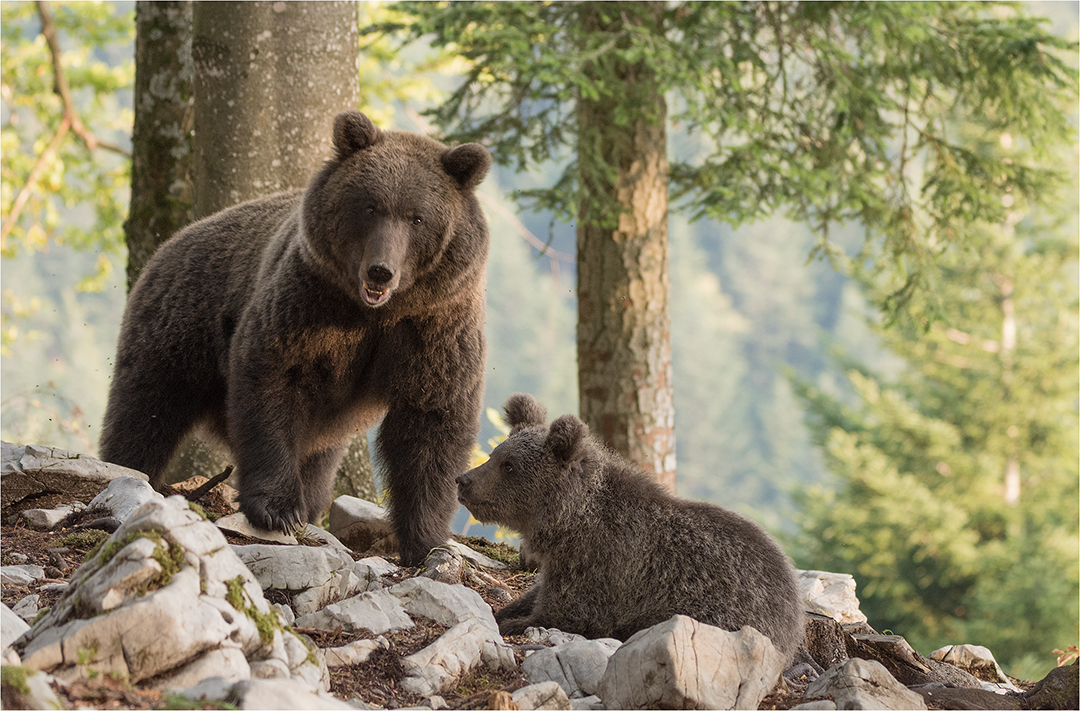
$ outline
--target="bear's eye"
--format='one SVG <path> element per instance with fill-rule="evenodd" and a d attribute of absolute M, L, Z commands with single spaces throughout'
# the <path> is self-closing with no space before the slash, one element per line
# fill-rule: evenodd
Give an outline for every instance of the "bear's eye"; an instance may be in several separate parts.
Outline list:
<path fill-rule="evenodd" d="M 504 462 L 502 466 L 503 469 L 506 474 L 512 474 L 514 470 L 513 465 L 509 462 Z"/>
<path fill-rule="evenodd" d="M 419 216 L 414 216 L 412 219 L 412 224 L 416 226 L 421 225 L 423 222 L 423 218 Z"/>
<path fill-rule="evenodd" d="M 375 205 L 369 205 L 365 208 L 365 212 L 370 215 L 375 214 L 376 210 L 374 206 Z"/>

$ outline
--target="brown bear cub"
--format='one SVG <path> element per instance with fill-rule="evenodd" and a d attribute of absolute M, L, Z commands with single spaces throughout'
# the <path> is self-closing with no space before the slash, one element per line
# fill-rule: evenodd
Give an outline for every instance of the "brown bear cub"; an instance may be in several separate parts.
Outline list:
<path fill-rule="evenodd" d="M 540 564 L 536 585 L 496 615 L 502 635 L 520 634 L 529 626 L 552 627 L 593 638 L 614 637 L 623 640 L 678 613 L 733 632 L 749 624 L 767 636 L 789 661 L 804 639 L 804 619 L 793 567 L 777 543 L 758 525 L 718 506 L 678 499 L 588 434 L 588 427 L 574 415 L 563 415 L 546 427 L 546 411 L 529 395 L 515 394 L 504 405 L 510 436 L 497 446 L 486 463 L 458 477 L 459 499 L 480 522 L 501 524 L 519 532 L 530 556 Z"/>
<path fill-rule="evenodd" d="M 240 480 L 239 506 L 253 524 L 268 529 L 290 530 L 321 515 L 330 502 L 334 476 L 349 440 L 383 417 L 377 443 L 390 496 L 390 512 L 405 566 L 419 564 L 431 547 L 445 542 L 456 506 L 455 477 L 466 469 L 479 427 L 485 355 L 484 269 L 488 247 L 487 225 L 474 192 L 492 164 L 488 151 L 476 143 L 451 147 L 417 134 L 380 130 L 360 111 L 339 113 L 333 125 L 334 153 L 305 188 L 241 204 L 192 224 L 166 242 L 151 259 L 130 294 L 121 329 L 101 444 L 102 458 L 145 472 L 157 488 L 180 440 L 199 424 L 229 445 Z"/>

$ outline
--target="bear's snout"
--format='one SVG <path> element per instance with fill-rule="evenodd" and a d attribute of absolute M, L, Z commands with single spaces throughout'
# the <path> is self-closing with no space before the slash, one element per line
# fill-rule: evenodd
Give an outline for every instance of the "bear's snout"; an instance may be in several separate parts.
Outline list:
<path fill-rule="evenodd" d="M 377 264 L 369 267 L 367 271 L 367 277 L 368 281 L 379 285 L 388 283 L 394 278 L 394 271 L 386 265 L 382 264 Z"/>
<path fill-rule="evenodd" d="M 466 472 L 455 479 L 458 486 L 458 502 L 464 505 L 468 505 L 468 492 L 473 482 Z"/>

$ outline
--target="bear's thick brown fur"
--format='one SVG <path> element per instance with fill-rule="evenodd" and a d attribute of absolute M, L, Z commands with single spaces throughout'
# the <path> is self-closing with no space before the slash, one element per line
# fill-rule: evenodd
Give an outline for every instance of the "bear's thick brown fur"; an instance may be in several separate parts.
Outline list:
<path fill-rule="evenodd" d="M 333 479 L 348 440 L 384 418 L 376 441 L 390 495 L 390 512 L 405 565 L 418 564 L 431 547 L 445 542 L 456 506 L 454 478 L 466 469 L 479 426 L 484 367 L 484 268 L 488 246 L 487 226 L 473 191 L 490 168 L 490 153 L 476 143 L 449 147 L 420 135 L 377 129 L 363 113 L 352 111 L 338 115 L 334 125 L 334 154 L 305 188 L 238 205 L 192 224 L 162 245 L 131 292 L 123 320 L 101 443 L 103 459 L 143 471 L 157 487 L 182 436 L 201 423 L 231 448 L 240 478 L 240 507 L 255 526 L 286 531 L 319 516 L 330 502 Z"/>
<path fill-rule="evenodd" d="M 535 586 L 496 615 L 502 635 L 520 634 L 529 626 L 552 627 L 593 638 L 614 637 L 623 640 L 678 613 L 733 632 L 748 624 L 765 634 L 790 661 L 803 640 L 804 619 L 793 566 L 777 543 L 758 525 L 718 506 L 678 499 L 589 435 L 587 426 L 575 416 L 565 414 L 546 426 L 546 412 L 530 395 L 513 395 L 504 406 L 511 433 L 495 448 L 487 462 L 458 478 L 459 500 L 481 522 L 501 524 L 518 531 L 540 571 Z"/>

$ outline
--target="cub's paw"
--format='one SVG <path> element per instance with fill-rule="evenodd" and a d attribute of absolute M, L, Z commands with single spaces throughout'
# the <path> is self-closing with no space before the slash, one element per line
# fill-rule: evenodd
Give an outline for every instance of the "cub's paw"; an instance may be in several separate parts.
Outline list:
<path fill-rule="evenodd" d="M 260 495 L 240 495 L 240 508 L 252 525 L 259 528 L 291 534 L 307 522 L 306 507 L 301 497 L 287 497 Z"/>

